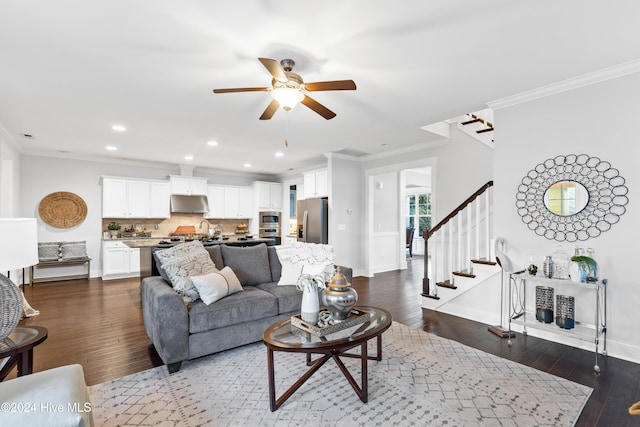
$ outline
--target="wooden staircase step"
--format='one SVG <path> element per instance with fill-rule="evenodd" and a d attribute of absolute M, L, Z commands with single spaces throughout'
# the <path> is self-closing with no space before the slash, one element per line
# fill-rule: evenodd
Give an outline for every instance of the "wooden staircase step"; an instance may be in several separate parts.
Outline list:
<path fill-rule="evenodd" d="M 471 262 L 476 264 L 489 265 L 496 265 L 498 264 L 494 261 L 492 261 L 484 259 L 472 259 Z"/>
<path fill-rule="evenodd" d="M 474 118 L 472 119 L 467 121 L 461 122 L 461 125 L 467 125 L 479 122 L 484 123 L 484 120 L 483 120 L 479 118 Z"/>
<path fill-rule="evenodd" d="M 493 126 L 488 128 L 480 129 L 481 130 L 476 130 L 476 133 L 480 134 L 481 133 L 489 132 L 494 130 Z"/>
<path fill-rule="evenodd" d="M 451 289 L 457 289 L 457 287 L 452 283 L 448 280 L 447 280 L 443 282 L 437 282 L 436 285 L 440 287 Z"/>
<path fill-rule="evenodd" d="M 462 271 L 458 272 L 452 272 L 453 275 L 463 277 L 471 278 L 475 278 L 476 276 L 475 274 L 469 273 L 465 271 Z"/>

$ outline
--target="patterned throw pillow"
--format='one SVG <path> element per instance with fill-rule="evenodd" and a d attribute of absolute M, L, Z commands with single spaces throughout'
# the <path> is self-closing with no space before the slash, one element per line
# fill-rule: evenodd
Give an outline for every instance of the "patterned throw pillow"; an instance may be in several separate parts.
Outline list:
<path fill-rule="evenodd" d="M 62 242 L 60 246 L 61 259 L 64 260 L 83 258 L 87 257 L 86 245 L 86 241 L 78 241 Z"/>
<path fill-rule="evenodd" d="M 57 261 L 60 257 L 60 242 L 38 242 L 38 253 L 39 261 Z"/>
<path fill-rule="evenodd" d="M 155 252 L 162 263 L 162 267 L 170 280 L 172 286 L 183 298 L 188 303 L 194 302 L 199 298 L 199 294 L 190 277 L 193 276 L 201 276 L 217 271 L 214 264 L 201 242 L 196 241 L 177 245 L 174 247 Z"/>
<path fill-rule="evenodd" d="M 299 242 L 285 246 L 276 246 L 276 251 L 282 267 L 282 272 L 278 286 L 295 285 L 301 273 L 310 274 L 314 276 L 319 275 L 323 277 L 325 283 L 329 281 L 333 275 L 335 256 L 333 246 L 329 245 Z"/>

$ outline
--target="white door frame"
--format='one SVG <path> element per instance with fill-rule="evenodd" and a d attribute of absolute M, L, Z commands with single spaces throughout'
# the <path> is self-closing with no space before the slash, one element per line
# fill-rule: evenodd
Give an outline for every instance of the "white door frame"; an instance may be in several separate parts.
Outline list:
<path fill-rule="evenodd" d="M 397 201 L 399 208 L 399 214 L 397 220 L 397 231 L 400 237 L 397 249 L 401 262 L 399 268 L 406 268 L 406 259 L 403 255 L 406 250 L 405 213 L 405 192 L 404 188 L 405 178 L 404 170 L 422 167 L 431 167 L 431 176 L 432 212 L 435 212 L 435 206 L 437 202 L 436 191 L 436 174 L 437 157 L 429 157 L 408 162 L 398 163 L 364 170 L 364 180 L 366 188 L 365 201 L 365 249 L 364 270 L 369 278 L 374 275 L 372 267 L 373 241 L 372 236 L 374 231 L 373 216 L 373 203 L 375 187 L 374 176 L 385 173 L 394 172 L 398 173 L 398 196 Z"/>

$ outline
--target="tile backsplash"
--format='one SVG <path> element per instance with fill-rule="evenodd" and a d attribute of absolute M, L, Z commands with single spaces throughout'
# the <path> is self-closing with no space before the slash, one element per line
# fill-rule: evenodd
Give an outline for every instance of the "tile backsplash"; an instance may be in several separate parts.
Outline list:
<path fill-rule="evenodd" d="M 202 214 L 186 214 L 174 213 L 171 217 L 163 220 L 145 219 L 123 219 L 111 218 L 102 220 L 102 231 L 108 231 L 107 225 L 115 221 L 121 225 L 121 232 L 125 229 L 138 227 L 144 231 L 151 232 L 151 237 L 166 237 L 175 231 L 178 226 L 194 226 L 197 234 L 209 232 L 207 225 L 204 221 L 208 222 L 211 227 L 219 226 L 222 230 L 222 234 L 235 234 L 235 230 L 238 224 L 244 223 L 249 225 L 250 221 L 243 219 L 204 219 Z"/>

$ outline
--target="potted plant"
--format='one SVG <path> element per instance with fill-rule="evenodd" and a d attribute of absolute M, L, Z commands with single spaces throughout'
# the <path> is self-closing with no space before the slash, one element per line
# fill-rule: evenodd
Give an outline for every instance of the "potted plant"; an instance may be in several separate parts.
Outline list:
<path fill-rule="evenodd" d="M 581 274 L 580 281 L 593 282 L 597 281 L 598 266 L 596 261 L 592 257 L 582 256 L 573 256 L 570 260 L 578 264 Z"/>
<path fill-rule="evenodd" d="M 120 230 L 121 226 L 120 224 L 114 221 L 107 225 L 107 229 L 110 231 L 111 237 L 117 237 L 118 231 Z"/>

